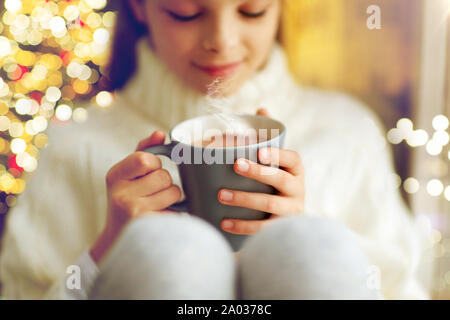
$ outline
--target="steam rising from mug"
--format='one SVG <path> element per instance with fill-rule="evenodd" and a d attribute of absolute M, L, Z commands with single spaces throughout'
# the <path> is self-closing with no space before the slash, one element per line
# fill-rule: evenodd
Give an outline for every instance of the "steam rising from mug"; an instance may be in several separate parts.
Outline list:
<path fill-rule="evenodd" d="M 227 130 L 239 134 L 239 132 L 244 132 L 252 127 L 237 113 L 232 111 L 230 100 L 223 95 L 224 90 L 229 82 L 233 80 L 233 78 L 227 79 L 218 77 L 214 79 L 211 83 L 207 85 L 207 90 L 206 101 L 207 99 L 206 111 L 216 117 L 223 124 L 223 128 L 221 128 L 224 132 Z"/>

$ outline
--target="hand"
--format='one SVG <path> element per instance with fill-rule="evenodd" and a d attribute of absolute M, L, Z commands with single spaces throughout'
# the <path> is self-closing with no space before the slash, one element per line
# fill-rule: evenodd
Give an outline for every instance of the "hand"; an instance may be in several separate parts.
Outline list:
<path fill-rule="evenodd" d="M 273 186 L 278 192 L 274 195 L 262 193 L 256 193 L 225 189 L 221 189 L 218 194 L 218 198 L 219 202 L 225 205 L 243 207 L 260 211 L 271 213 L 270 218 L 263 220 L 254 220 L 224 219 L 221 224 L 222 229 L 230 233 L 248 235 L 256 233 L 263 227 L 279 216 L 294 215 L 303 213 L 304 207 L 305 192 L 304 187 L 304 169 L 300 157 L 297 152 L 289 150 L 283 150 L 275 148 L 263 148 L 258 151 L 258 158 L 261 163 L 278 165 L 281 168 L 275 168 L 266 166 L 244 159 L 237 159 L 234 165 L 234 170 L 237 174 Z M 258 114 L 268 116 L 268 111 L 259 109 Z"/>
<path fill-rule="evenodd" d="M 172 179 L 167 170 L 162 169 L 161 160 L 155 155 L 142 151 L 151 146 L 164 144 L 165 133 L 161 131 L 155 131 L 150 137 L 141 141 L 136 149 L 136 151 L 123 160 L 113 166 L 106 175 L 107 195 L 108 206 L 107 207 L 107 222 L 104 230 L 94 245 L 91 250 L 91 255 L 97 264 L 118 236 L 125 225 L 131 220 L 143 215 L 144 214 L 162 210 L 179 201 L 181 197 L 181 192 L 180 188 L 172 183 Z"/>

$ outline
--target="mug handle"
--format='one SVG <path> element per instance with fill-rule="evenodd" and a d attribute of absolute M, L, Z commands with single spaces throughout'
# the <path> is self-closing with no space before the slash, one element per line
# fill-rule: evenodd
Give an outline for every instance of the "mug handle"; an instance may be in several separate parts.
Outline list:
<path fill-rule="evenodd" d="M 151 154 L 165 156 L 171 159 L 171 154 L 172 150 L 176 143 L 172 142 L 166 145 L 159 145 L 151 147 L 148 148 L 144 150 L 144 152 L 153 153 Z M 171 210 L 177 212 L 187 212 L 188 210 L 188 200 L 186 199 L 184 200 L 167 207 L 168 210 Z"/>

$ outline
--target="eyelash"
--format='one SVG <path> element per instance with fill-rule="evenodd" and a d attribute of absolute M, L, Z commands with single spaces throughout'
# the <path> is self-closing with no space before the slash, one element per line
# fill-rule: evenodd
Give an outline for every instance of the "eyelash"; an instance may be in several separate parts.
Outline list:
<path fill-rule="evenodd" d="M 183 22 L 187 22 L 195 19 L 196 18 L 202 14 L 200 13 L 196 14 L 192 16 L 181 16 L 169 11 L 168 10 L 168 14 L 174 19 Z"/>
<path fill-rule="evenodd" d="M 192 16 L 181 16 L 169 11 L 167 11 L 170 16 L 174 19 L 178 21 L 185 22 L 191 21 L 195 19 L 201 15 L 201 13 L 196 14 Z M 248 18 L 254 19 L 262 17 L 266 12 L 266 10 L 263 11 L 258 13 L 249 13 L 242 11 L 239 12 Z"/>
<path fill-rule="evenodd" d="M 258 18 L 264 16 L 266 12 L 266 10 L 263 10 L 263 11 L 256 13 L 249 13 L 242 11 L 240 11 L 240 13 L 249 18 Z"/>

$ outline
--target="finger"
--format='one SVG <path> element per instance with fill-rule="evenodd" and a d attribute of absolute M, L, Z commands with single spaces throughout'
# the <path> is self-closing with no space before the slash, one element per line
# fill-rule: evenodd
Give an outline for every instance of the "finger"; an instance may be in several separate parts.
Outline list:
<path fill-rule="evenodd" d="M 286 150 L 275 148 L 268 147 L 259 149 L 258 154 L 258 158 L 261 163 L 269 165 L 276 165 L 282 168 L 288 172 L 296 176 L 303 174 L 303 165 L 300 157 L 297 152 L 290 150 Z"/>
<path fill-rule="evenodd" d="M 262 220 L 251 220 L 229 219 L 224 219 L 221 224 L 222 229 L 228 233 L 246 235 L 252 235 L 258 232 L 264 227 L 273 221 L 273 219 L 277 217 L 276 215 L 272 215 L 270 218 Z"/>
<path fill-rule="evenodd" d="M 153 134 L 149 137 L 140 141 L 136 149 L 136 151 L 143 151 L 148 148 L 155 145 L 159 145 L 164 144 L 165 137 L 165 133 L 162 131 L 158 130 L 153 132 Z"/>
<path fill-rule="evenodd" d="M 165 169 L 161 168 L 153 171 L 150 173 L 142 177 L 136 179 L 131 182 L 128 187 L 128 193 L 135 195 L 138 197 L 147 197 L 155 193 L 165 189 L 172 185 L 172 178 L 169 172 Z"/>
<path fill-rule="evenodd" d="M 261 115 L 263 116 L 270 117 L 270 115 L 267 109 L 263 108 L 259 108 L 257 111 L 257 115 Z"/>
<path fill-rule="evenodd" d="M 176 185 L 171 185 L 170 187 L 145 198 L 141 198 L 137 199 L 137 208 L 136 212 L 143 213 L 150 211 L 159 211 L 164 210 L 171 205 L 177 202 L 181 199 L 181 192 L 180 188 Z"/>
<path fill-rule="evenodd" d="M 294 198 L 289 198 L 276 195 L 261 193 L 256 193 L 227 189 L 221 189 L 218 193 L 218 199 L 221 204 L 237 207 L 242 207 L 264 212 L 266 212 L 278 215 L 289 215 L 300 214 L 303 210 L 303 204 L 300 199 Z"/>
<path fill-rule="evenodd" d="M 294 176 L 288 172 L 278 168 L 268 168 L 267 166 L 259 164 L 244 158 L 240 158 L 235 162 L 234 167 L 235 172 L 240 175 L 260 182 L 274 187 L 281 193 L 286 195 L 293 196 L 297 194 L 301 191 L 300 188 L 301 187 L 298 182 L 298 178 Z"/>
<path fill-rule="evenodd" d="M 142 176 L 149 173 L 162 167 L 160 159 L 156 156 L 152 154 L 142 151 L 138 151 L 133 153 L 126 158 L 115 165 L 111 168 L 107 175 L 107 181 L 128 180 L 132 180 Z"/>

